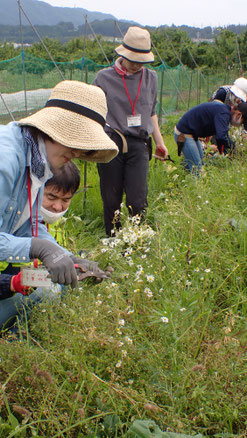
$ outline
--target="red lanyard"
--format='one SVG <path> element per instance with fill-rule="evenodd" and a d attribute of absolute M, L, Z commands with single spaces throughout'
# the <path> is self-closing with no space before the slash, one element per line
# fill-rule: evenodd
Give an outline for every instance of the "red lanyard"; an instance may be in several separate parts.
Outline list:
<path fill-rule="evenodd" d="M 31 187 L 30 169 L 28 166 L 27 173 L 27 180 L 28 192 L 28 196 L 30 215 L 31 225 L 32 233 L 33 238 L 34 236 L 33 222 L 32 211 L 32 206 Z M 38 237 L 38 202 L 39 194 L 37 194 L 36 216 L 36 220 L 35 237 Z M 36 259 L 34 259 L 33 263 L 35 268 L 38 268 L 38 260 Z"/>
<path fill-rule="evenodd" d="M 33 237 L 37 237 L 38 235 L 38 199 L 39 193 L 37 196 L 36 216 L 36 221 L 35 236 L 34 233 L 33 223 L 32 210 L 32 206 L 31 187 L 31 183 L 30 172 L 30 168 L 28 168 L 27 173 L 27 177 L 28 195 L 29 207 L 30 213 L 31 227 L 32 231 L 32 235 Z"/>
<path fill-rule="evenodd" d="M 142 68 L 141 76 L 137 93 L 136 98 L 134 104 L 133 103 L 130 97 L 127 87 L 124 75 L 122 76 L 124 85 L 129 101 L 131 105 L 132 111 L 132 115 L 135 115 L 135 108 L 137 101 L 139 97 L 142 80 L 143 74 L 143 70 Z"/>

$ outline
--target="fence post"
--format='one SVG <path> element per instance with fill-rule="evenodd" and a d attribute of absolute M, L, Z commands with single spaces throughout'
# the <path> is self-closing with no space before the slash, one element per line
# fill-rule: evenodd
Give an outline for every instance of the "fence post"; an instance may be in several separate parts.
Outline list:
<path fill-rule="evenodd" d="M 27 107 L 27 99 L 26 80 L 26 76 L 25 61 L 25 57 L 23 39 L 23 33 L 22 20 L 21 9 L 20 0 L 18 0 L 19 12 L 19 16 L 20 32 L 22 51 L 21 53 L 22 57 L 22 63 L 23 79 L 24 97 L 25 106 L 26 116 L 28 112 Z"/>
<path fill-rule="evenodd" d="M 70 72 L 70 80 L 72 80 L 73 76 L 73 61 L 71 58 Z"/>
<path fill-rule="evenodd" d="M 179 65 L 178 74 L 178 76 L 177 87 L 180 92 L 179 88 L 180 86 L 180 79 L 181 65 Z M 176 112 L 178 109 L 178 93 L 177 91 L 176 100 Z"/>
<path fill-rule="evenodd" d="M 191 71 L 190 80 L 189 87 L 188 102 L 187 109 L 189 109 L 190 105 L 190 99 L 191 95 L 192 83 L 193 70 Z"/>
<path fill-rule="evenodd" d="M 197 71 L 197 105 L 200 104 L 200 72 L 198 68 Z"/>
<path fill-rule="evenodd" d="M 164 68 L 162 64 L 161 69 L 161 77 L 160 94 L 159 111 L 158 120 L 160 125 L 162 122 L 162 105 L 163 91 L 164 75 Z"/>

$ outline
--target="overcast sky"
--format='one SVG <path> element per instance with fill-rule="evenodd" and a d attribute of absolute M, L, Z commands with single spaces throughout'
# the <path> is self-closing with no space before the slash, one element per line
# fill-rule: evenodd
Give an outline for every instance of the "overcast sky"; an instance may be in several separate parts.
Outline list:
<path fill-rule="evenodd" d="M 174 24 L 179 25 L 185 24 L 189 26 L 202 27 L 209 26 L 213 27 L 224 26 L 231 24 L 247 24 L 247 0 L 153 0 L 149 1 L 147 0 L 42 0 L 54 6 L 75 7 L 81 7 L 90 11 L 109 13 L 113 15 L 118 19 L 123 19 L 136 21 L 142 25 L 158 26 L 167 24 L 168 25 Z"/>

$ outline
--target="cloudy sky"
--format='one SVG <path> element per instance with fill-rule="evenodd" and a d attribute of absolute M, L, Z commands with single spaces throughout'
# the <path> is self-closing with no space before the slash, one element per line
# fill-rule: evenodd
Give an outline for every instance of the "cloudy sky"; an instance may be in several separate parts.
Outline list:
<path fill-rule="evenodd" d="M 146 25 L 157 26 L 166 24 L 169 25 L 173 24 L 178 25 L 185 24 L 189 26 L 203 27 L 208 26 L 217 27 L 232 24 L 247 24 L 247 0 L 158 0 L 149 1 L 145 0 L 48 0 L 42 0 L 54 6 L 75 7 L 81 7 L 90 11 L 110 13 L 118 19 L 134 20 L 142 25 Z"/>

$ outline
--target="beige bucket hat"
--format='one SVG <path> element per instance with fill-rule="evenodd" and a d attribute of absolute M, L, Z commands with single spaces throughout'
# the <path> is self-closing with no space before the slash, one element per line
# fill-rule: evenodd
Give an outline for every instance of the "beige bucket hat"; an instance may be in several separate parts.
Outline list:
<path fill-rule="evenodd" d="M 38 111 L 34 114 L 20 120 L 19 123 L 21 125 L 34 127 L 42 131 L 55 141 L 67 147 L 82 150 L 80 158 L 88 161 L 97 162 L 110 162 L 118 153 L 118 148 L 115 144 L 104 131 L 105 121 L 107 110 L 107 105 L 104 92 L 98 87 L 93 85 L 89 85 L 82 82 L 65 80 L 57 84 L 54 88 L 44 108 Z M 87 151 L 96 151 L 91 153 L 87 156 Z"/>
<path fill-rule="evenodd" d="M 151 50 L 151 40 L 149 32 L 146 30 L 136 26 L 128 28 L 127 32 L 124 37 L 122 44 L 115 49 L 116 53 L 126 59 L 133 62 L 140 63 L 150 63 L 154 61 L 154 56 Z"/>

